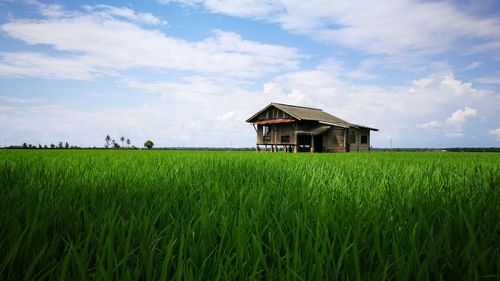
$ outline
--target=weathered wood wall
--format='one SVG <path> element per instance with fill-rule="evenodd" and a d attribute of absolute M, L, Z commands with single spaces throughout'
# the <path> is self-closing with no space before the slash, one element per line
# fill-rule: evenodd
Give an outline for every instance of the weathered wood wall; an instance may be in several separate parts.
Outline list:
<path fill-rule="evenodd" d="M 358 151 L 369 151 L 370 149 L 370 130 L 366 129 L 360 129 L 350 128 L 349 131 L 348 144 L 349 142 L 349 151 L 353 152 Z M 367 143 L 361 143 L 361 137 L 366 135 L 367 139 Z M 351 138 L 354 138 L 354 142 L 352 142 Z"/>
<path fill-rule="evenodd" d="M 266 110 L 258 115 L 256 118 L 258 120 L 262 120 L 281 119 L 293 119 L 294 117 L 274 107 L 271 107 Z"/>
<path fill-rule="evenodd" d="M 326 131 L 323 135 L 323 147 L 324 145 L 323 151 L 328 152 L 345 152 L 346 150 L 344 144 L 344 134 L 345 128 L 333 127 L 330 130 Z"/>
<path fill-rule="evenodd" d="M 261 125 L 257 125 L 257 144 L 295 144 L 295 123 L 287 123 L 285 124 L 279 124 Z M 263 126 L 268 126 L 270 131 L 269 132 L 269 141 L 265 142 L 263 134 Z M 282 136 L 289 136 L 289 142 L 282 142 Z"/>

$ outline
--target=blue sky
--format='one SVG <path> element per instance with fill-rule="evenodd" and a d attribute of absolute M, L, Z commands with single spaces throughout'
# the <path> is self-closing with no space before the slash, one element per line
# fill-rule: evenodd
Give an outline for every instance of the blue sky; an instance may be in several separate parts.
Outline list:
<path fill-rule="evenodd" d="M 157 0 L 128 2 L 120 1 L 0 1 L 0 143 L 8 145 L 24 143 L 47 144 L 63 141 L 82 146 L 102 146 L 107 133 L 117 139 L 124 136 L 140 147 L 146 139 L 152 139 L 157 146 L 253 146 L 256 132 L 244 120 L 272 101 L 320 108 L 350 122 L 378 128 L 371 138 L 373 147 L 388 147 L 391 141 L 397 147 L 500 146 L 500 3 L 488 0 L 466 1 L 365 1 L 361 4 L 350 1 L 301 1 Z"/>

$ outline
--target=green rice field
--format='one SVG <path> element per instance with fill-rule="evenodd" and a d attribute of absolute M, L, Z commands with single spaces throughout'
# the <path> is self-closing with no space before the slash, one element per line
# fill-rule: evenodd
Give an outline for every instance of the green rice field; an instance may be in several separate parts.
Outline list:
<path fill-rule="evenodd" d="M 251 152 L 85 150 L 2 150 L 0 157 L 0 280 L 500 280 L 500 153 L 373 152 L 369 153 L 315 154 L 256 153 Z"/>

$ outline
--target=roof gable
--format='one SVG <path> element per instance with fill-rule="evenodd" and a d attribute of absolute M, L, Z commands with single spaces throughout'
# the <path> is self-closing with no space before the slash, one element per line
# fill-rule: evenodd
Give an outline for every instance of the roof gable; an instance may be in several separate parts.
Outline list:
<path fill-rule="evenodd" d="M 277 104 L 271 103 L 248 119 L 247 118 L 246 122 L 254 123 L 258 121 L 265 120 L 277 119 L 281 118 L 288 119 L 294 119 L 301 120 L 298 117 L 276 106 L 276 105 Z"/>

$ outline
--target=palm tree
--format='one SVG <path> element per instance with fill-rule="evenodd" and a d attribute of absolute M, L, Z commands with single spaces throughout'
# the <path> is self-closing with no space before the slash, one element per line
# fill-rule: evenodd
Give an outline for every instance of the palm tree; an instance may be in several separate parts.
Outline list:
<path fill-rule="evenodd" d="M 126 142 L 127 146 L 127 148 L 129 148 L 131 143 L 130 139 L 127 138 Z"/>
<path fill-rule="evenodd" d="M 112 140 L 112 145 L 114 149 L 116 149 L 120 148 L 119 144 L 113 139 Z"/>
<path fill-rule="evenodd" d="M 124 147 L 125 138 L 123 135 L 120 139 L 121 143 L 122 143 L 122 147 Z"/>
<path fill-rule="evenodd" d="M 108 135 L 110 134 L 108 134 L 105 139 L 105 142 L 106 140 L 105 148 L 109 148 L 111 141 L 111 137 Z"/>

